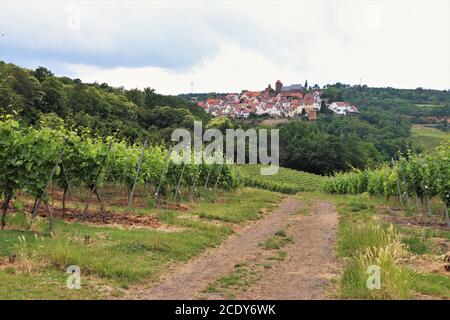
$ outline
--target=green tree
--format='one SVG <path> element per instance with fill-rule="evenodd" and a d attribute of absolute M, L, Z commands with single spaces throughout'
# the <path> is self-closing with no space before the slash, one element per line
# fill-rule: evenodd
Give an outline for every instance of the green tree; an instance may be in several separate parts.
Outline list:
<path fill-rule="evenodd" d="M 220 130 L 223 133 L 227 132 L 226 131 L 226 129 L 230 129 L 234 128 L 234 126 L 231 120 L 227 117 L 217 117 L 212 119 L 207 123 L 206 128 L 207 129 L 208 129 L 212 128 Z"/>
<path fill-rule="evenodd" d="M 44 67 L 40 66 L 34 70 L 33 75 L 41 82 L 42 82 L 49 77 L 53 77 L 54 75 L 51 71 Z"/>

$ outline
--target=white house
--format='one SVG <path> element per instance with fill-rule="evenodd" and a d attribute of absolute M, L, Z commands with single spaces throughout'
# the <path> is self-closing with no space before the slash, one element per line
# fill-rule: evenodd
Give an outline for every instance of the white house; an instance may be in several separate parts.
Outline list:
<path fill-rule="evenodd" d="M 359 110 L 355 106 L 345 102 L 333 102 L 328 108 L 334 112 L 334 113 L 342 115 L 346 115 L 349 113 L 357 113 L 358 111 Z"/>

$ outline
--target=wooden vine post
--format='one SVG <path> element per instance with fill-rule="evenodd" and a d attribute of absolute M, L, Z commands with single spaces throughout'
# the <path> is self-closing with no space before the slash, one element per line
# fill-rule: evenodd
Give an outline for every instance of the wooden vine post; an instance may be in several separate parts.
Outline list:
<path fill-rule="evenodd" d="M 449 229 L 450 227 L 450 220 L 448 210 L 447 204 L 444 201 L 444 215 L 445 221 L 448 227 Z"/>
<path fill-rule="evenodd" d="M 64 214 L 66 211 L 66 202 L 67 194 L 70 193 L 73 198 L 73 192 L 64 166 L 64 162 L 62 160 L 61 163 L 61 170 L 65 180 L 65 184 L 63 193 L 62 204 L 62 209 Z"/>
<path fill-rule="evenodd" d="M 94 185 L 90 186 L 90 190 L 86 203 L 84 211 L 82 217 L 83 220 L 87 217 L 90 201 L 94 193 L 96 194 L 98 200 L 99 200 L 101 207 L 101 213 L 104 214 L 104 209 L 103 204 L 97 190 L 97 184 L 102 172 L 108 156 L 108 154 L 112 145 L 112 141 L 110 141 L 105 155 L 103 158 L 98 171 L 97 175 L 94 180 Z"/>
<path fill-rule="evenodd" d="M 44 189 L 40 197 L 35 202 L 35 204 L 33 208 L 32 215 L 30 223 L 27 228 L 29 231 L 37 215 L 38 210 L 43 199 L 46 205 L 48 211 L 49 209 L 48 202 L 45 197 L 46 197 L 47 190 L 49 187 L 54 175 L 55 174 L 60 162 L 61 162 L 64 152 L 64 147 L 63 147 L 60 152 L 56 161 L 51 171 L 48 179 Z M 52 212 L 49 211 L 49 219 L 51 231 L 52 233 L 53 229 Z"/>
<path fill-rule="evenodd" d="M 446 223 L 449 229 L 450 227 L 450 219 L 447 204 L 446 194 L 444 192 L 443 197 L 443 199 L 442 199 L 444 207 L 444 218 Z M 444 175 L 441 171 L 440 173 L 440 177 L 444 182 Z"/>
<path fill-rule="evenodd" d="M 186 165 L 185 161 L 184 163 L 183 161 L 182 169 L 178 182 L 176 186 L 176 188 L 174 196 L 174 201 L 177 201 L 178 196 L 179 192 L 180 185 L 182 180 Z"/>
<path fill-rule="evenodd" d="M 239 185 L 241 181 L 240 179 L 240 175 L 237 167 L 237 163 L 235 161 L 233 165 L 234 173 L 235 175 L 237 180 L 237 184 Z"/>
<path fill-rule="evenodd" d="M 164 162 L 160 178 L 157 189 L 155 195 L 155 204 L 156 204 L 158 199 L 161 188 L 163 182 L 164 176 L 168 162 L 172 149 L 172 147 L 171 146 L 168 150 L 168 151 L 164 160 Z"/>
<path fill-rule="evenodd" d="M 206 178 L 204 187 L 207 188 L 207 187 L 209 180 L 210 176 L 213 166 L 213 164 L 211 164 L 210 168 L 208 170 L 207 176 Z"/>
<path fill-rule="evenodd" d="M 4 200 L 2 206 L 2 207 L 1 228 L 3 229 L 6 224 L 6 216 L 10 201 L 11 201 L 13 194 L 13 190 L 12 192 L 11 188 L 5 187 L 4 192 Z"/>
<path fill-rule="evenodd" d="M 142 148 L 136 172 L 135 178 L 133 183 L 132 188 L 129 195 L 128 202 L 128 206 L 131 207 L 133 203 L 133 197 L 135 189 L 139 176 L 141 170 L 142 164 L 144 157 L 145 151 L 147 147 L 148 140 L 146 139 Z"/>
<path fill-rule="evenodd" d="M 195 194 L 196 190 L 197 183 L 199 179 L 199 172 L 201 165 L 199 164 L 197 164 L 197 167 L 195 172 L 193 184 L 192 188 L 190 192 L 190 198 L 192 202 L 194 199 Z"/>
<path fill-rule="evenodd" d="M 396 178 L 397 192 L 398 190 L 399 200 L 402 207 L 403 205 L 403 199 L 400 186 L 399 178 L 396 164 L 393 158 L 391 158 Z"/>
<path fill-rule="evenodd" d="M 219 172 L 216 180 L 214 186 L 214 191 L 216 191 L 218 184 L 220 180 L 221 175 L 223 170 L 224 165 L 226 161 L 225 157 L 224 157 L 222 162 L 219 168 Z"/>

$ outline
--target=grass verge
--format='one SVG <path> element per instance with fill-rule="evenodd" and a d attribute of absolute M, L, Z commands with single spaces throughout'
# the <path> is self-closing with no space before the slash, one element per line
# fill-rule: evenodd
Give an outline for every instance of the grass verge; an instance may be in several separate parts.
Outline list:
<path fill-rule="evenodd" d="M 442 254 L 442 250 L 434 242 L 433 237 L 439 237 L 445 241 L 447 235 L 446 231 L 429 228 L 420 229 L 403 225 L 399 226 L 385 223 L 376 216 L 380 213 L 385 214 L 387 202 L 383 199 L 368 196 L 363 194 L 354 196 L 349 195 L 339 196 L 319 195 L 335 202 L 340 216 L 336 251 L 343 261 L 343 271 L 338 284 L 341 298 L 362 299 L 408 299 L 424 295 L 430 295 L 436 298 L 449 297 L 448 290 L 448 277 L 438 274 L 420 273 L 415 270 L 411 262 L 415 256 Z M 376 266 L 380 272 L 381 285 L 379 289 L 369 289 L 367 284 L 372 280 L 373 270 L 372 266 Z"/>

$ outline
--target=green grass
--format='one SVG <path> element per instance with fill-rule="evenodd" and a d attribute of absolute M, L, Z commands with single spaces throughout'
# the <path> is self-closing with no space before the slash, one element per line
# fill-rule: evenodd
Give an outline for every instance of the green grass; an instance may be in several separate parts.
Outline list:
<path fill-rule="evenodd" d="M 66 284 L 68 274 L 54 270 L 43 270 L 40 272 L 24 272 L 16 271 L 13 273 L 0 269 L 0 299 L 101 299 L 109 288 L 109 284 L 94 277 L 81 276 L 81 289 L 77 290 L 73 290 L 67 289 Z M 116 290 L 120 293 L 122 291 Z"/>
<path fill-rule="evenodd" d="M 443 299 L 449 299 L 450 295 L 450 277 L 438 274 L 417 274 L 414 281 L 413 288 L 416 291 L 425 294 L 434 296 L 439 297 Z"/>
<path fill-rule="evenodd" d="M 261 175 L 260 169 L 265 166 L 248 164 L 249 165 L 242 165 L 238 166 L 238 172 L 245 185 L 285 193 L 291 194 L 303 191 L 309 191 L 320 190 L 322 184 L 327 178 L 322 176 L 281 167 L 277 173 L 273 175 Z"/>
<path fill-rule="evenodd" d="M 383 251 L 373 250 L 373 256 L 363 255 L 346 261 L 343 273 L 340 280 L 340 292 L 342 298 L 359 299 L 408 299 L 411 297 L 412 275 L 408 269 L 397 265 L 395 256 L 392 252 L 382 253 Z M 367 286 L 369 266 L 376 266 L 380 268 L 380 276 L 381 281 L 379 289 L 369 289 Z"/>
<path fill-rule="evenodd" d="M 225 296 L 225 299 L 234 299 L 236 293 L 246 291 L 250 286 L 261 278 L 261 274 L 258 269 L 259 267 L 267 268 L 269 265 L 254 266 L 256 265 L 249 265 L 244 262 L 236 265 L 232 271 L 228 274 L 224 275 L 220 277 L 215 281 L 209 284 L 205 290 L 203 290 L 203 293 L 220 293 Z"/>
<path fill-rule="evenodd" d="M 338 251 L 340 255 L 347 257 L 359 255 L 367 249 L 365 248 L 374 247 L 378 248 L 388 245 L 390 241 L 391 234 L 382 226 L 373 222 L 368 222 L 364 224 L 346 224 L 339 229 Z"/>
<path fill-rule="evenodd" d="M 339 256 L 343 258 L 344 264 L 343 272 L 338 282 L 340 297 L 354 299 L 409 299 L 413 297 L 413 292 L 444 298 L 449 298 L 449 278 L 438 274 L 422 274 L 412 271 L 406 260 L 402 264 L 398 263 L 402 259 L 407 259 L 412 255 L 442 254 L 439 248 L 435 248 L 432 237 L 438 237 L 450 240 L 448 231 L 428 228 L 419 229 L 410 227 L 388 225 L 376 219 L 378 213 L 385 214 L 385 207 L 390 204 L 384 199 L 363 194 L 354 196 L 348 195 L 321 195 L 325 199 L 335 201 L 340 217 L 336 249 Z M 381 267 L 381 290 L 369 290 L 366 283 L 368 278 L 367 268 L 372 264 Z"/>
<path fill-rule="evenodd" d="M 427 151 L 431 151 L 432 150 L 442 143 L 450 140 L 450 133 L 447 133 L 435 128 L 425 126 L 415 125 L 412 129 L 412 141 L 414 146 L 422 148 Z"/>
<path fill-rule="evenodd" d="M 281 229 L 276 232 L 274 236 L 269 237 L 261 246 L 266 250 L 277 250 L 275 255 L 268 257 L 261 261 L 250 260 L 241 262 L 235 265 L 234 269 L 229 273 L 223 275 L 213 282 L 209 284 L 203 293 L 220 293 L 228 299 L 233 299 L 237 292 L 241 292 L 245 290 L 262 277 L 262 270 L 267 269 L 272 269 L 274 265 L 282 262 L 287 257 L 287 252 L 280 250 L 284 246 L 294 241 L 287 235 L 285 230 Z"/>
<path fill-rule="evenodd" d="M 340 218 L 338 229 L 337 254 L 344 259 L 344 269 L 339 281 L 339 290 L 341 298 L 360 299 L 406 299 L 411 297 L 412 275 L 410 271 L 396 262 L 407 252 L 400 241 L 400 237 L 397 230 L 392 226 L 388 227 L 374 220 L 375 208 L 380 200 L 365 195 L 348 196 L 334 196 Z M 381 288 L 372 290 L 367 287 L 368 269 L 372 265 L 379 266 L 381 274 Z"/>
<path fill-rule="evenodd" d="M 450 240 L 450 231 L 439 229 L 433 229 L 429 227 L 420 229 L 418 228 L 413 228 L 402 226 L 398 226 L 397 229 L 400 233 L 402 237 L 402 241 L 407 247 L 410 252 L 416 255 L 423 255 L 428 254 L 441 255 L 447 253 L 447 246 L 443 243 L 437 243 L 434 238 L 442 238 L 444 242 L 445 239 Z"/>
<path fill-rule="evenodd" d="M 269 237 L 263 244 L 263 248 L 267 250 L 281 249 L 282 248 L 288 244 L 293 242 L 292 238 L 288 236 L 284 230 L 280 230 L 276 232 L 274 236 Z"/>
<path fill-rule="evenodd" d="M 240 223 L 247 220 L 254 220 L 260 218 L 261 215 L 260 208 L 271 208 L 281 200 L 281 195 L 264 190 L 249 188 L 243 188 L 233 193 L 226 193 L 220 196 L 215 200 L 211 202 L 206 202 L 200 203 L 197 207 L 193 208 L 192 213 L 198 215 L 202 218 L 219 220 L 229 222 Z"/>
<path fill-rule="evenodd" d="M 211 247 L 218 245 L 232 232 L 230 228 L 223 225 L 210 223 L 209 219 L 217 219 L 242 223 L 246 221 L 259 218 L 261 209 L 274 206 L 281 196 L 264 190 L 244 188 L 231 193 L 219 193 L 217 199 L 202 200 L 191 209 L 184 212 L 160 209 L 142 210 L 139 214 L 153 214 L 158 216 L 161 222 L 169 226 L 177 227 L 176 231 L 161 231 L 153 229 L 129 229 L 55 220 L 56 240 L 48 237 L 48 226 L 46 220 L 38 218 L 33 231 L 27 232 L 23 231 L 23 216 L 10 214 L 8 221 L 9 230 L 0 230 L 0 261 L 15 256 L 17 261 L 6 268 L 0 268 L 0 299 L 102 298 L 106 295 L 120 296 L 121 288 L 127 288 L 129 284 L 152 280 L 156 280 L 169 264 L 185 261 Z M 69 265 L 80 266 L 82 279 L 82 290 L 65 290 L 66 270 Z M 106 293 L 98 288 L 97 283 L 106 283 L 116 293 Z M 90 238 L 89 244 L 83 243 L 86 236 Z M 198 219 L 199 215 L 208 219 Z"/>
<path fill-rule="evenodd" d="M 267 260 L 283 261 L 286 257 L 287 256 L 287 252 L 280 250 L 277 251 L 275 256 L 268 257 Z"/>
<path fill-rule="evenodd" d="M 408 237 L 404 238 L 401 240 L 403 244 L 405 244 L 409 251 L 417 255 L 421 255 L 425 254 L 429 252 L 429 247 L 425 240 L 420 238 L 420 237 L 415 236 L 413 237 Z"/>

